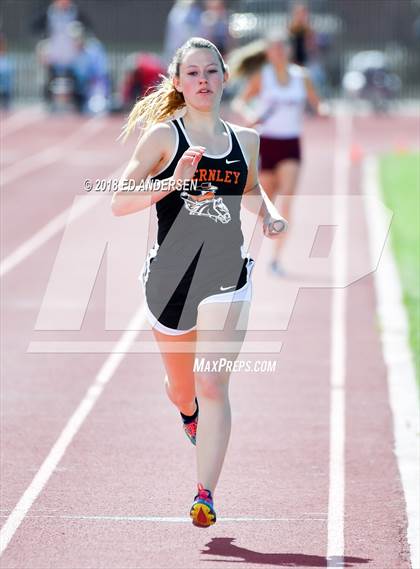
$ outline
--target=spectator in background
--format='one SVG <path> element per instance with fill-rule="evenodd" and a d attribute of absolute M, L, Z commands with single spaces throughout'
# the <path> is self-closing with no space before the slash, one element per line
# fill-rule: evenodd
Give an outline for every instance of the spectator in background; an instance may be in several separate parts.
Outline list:
<path fill-rule="evenodd" d="M 330 37 L 326 34 L 317 34 L 312 27 L 310 23 L 310 16 L 307 7 L 302 3 L 297 3 L 292 10 L 291 20 L 289 24 L 289 39 L 291 46 L 291 62 L 307 68 L 310 76 L 319 93 L 323 96 L 327 96 L 327 75 L 325 69 L 325 59 L 330 46 Z"/>
<path fill-rule="evenodd" d="M 74 90 L 73 97 L 75 104 L 77 110 L 82 113 L 93 113 L 102 112 L 106 110 L 110 92 L 110 87 L 107 58 L 105 50 L 100 41 L 94 37 L 87 37 L 83 25 L 79 22 L 73 22 L 71 25 L 70 34 L 73 39 L 76 50 L 75 56 L 70 68 L 74 84 Z"/>
<path fill-rule="evenodd" d="M 71 68 L 77 54 L 77 47 L 71 33 L 71 24 L 78 21 L 82 23 L 86 28 L 91 29 L 90 22 L 84 13 L 70 0 L 54 0 L 46 9 L 33 20 L 32 25 L 32 31 L 42 36 L 44 40 L 42 43 L 41 62 L 46 66 L 47 76 L 44 91 L 44 95 L 47 103 L 51 103 L 52 99 L 52 93 L 51 86 L 54 80 L 58 77 L 71 77 Z"/>
<path fill-rule="evenodd" d="M 187 41 L 191 37 L 197 35 L 197 30 L 200 23 L 202 8 L 198 0 L 175 0 L 174 4 L 169 12 L 166 27 L 164 45 L 164 59 L 166 66 L 171 61 L 176 50 Z"/>
<path fill-rule="evenodd" d="M 148 89 L 160 83 L 161 77 L 166 71 L 162 61 L 155 55 L 151 53 L 138 53 L 129 56 L 127 68 L 122 87 L 122 108 L 126 110 L 131 109 L 134 103 L 145 95 Z"/>
<path fill-rule="evenodd" d="M 12 95 L 13 73 L 13 65 L 7 53 L 7 40 L 3 33 L 0 32 L 0 108 L 4 109 L 8 109 L 10 106 Z"/>
<path fill-rule="evenodd" d="M 305 5 L 301 3 L 294 5 L 289 26 L 289 37 L 291 48 L 291 62 L 301 66 L 306 66 L 313 52 L 316 48 L 315 34 L 309 22 L 309 13 Z"/>
<path fill-rule="evenodd" d="M 197 35 L 211 41 L 219 50 L 222 56 L 224 56 L 233 48 L 233 39 L 229 30 L 229 16 L 223 0 L 204 0 L 204 10 L 201 15 L 199 28 L 198 29 Z"/>

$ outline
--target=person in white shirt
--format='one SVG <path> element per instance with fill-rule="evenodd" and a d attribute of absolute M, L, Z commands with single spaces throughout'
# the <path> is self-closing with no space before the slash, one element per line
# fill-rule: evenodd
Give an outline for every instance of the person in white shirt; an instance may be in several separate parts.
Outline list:
<path fill-rule="evenodd" d="M 280 196 L 282 215 L 289 220 L 293 196 L 296 190 L 302 158 L 301 139 L 305 108 L 307 101 L 317 114 L 323 114 L 320 100 L 305 68 L 289 63 L 290 49 L 286 36 L 272 35 L 267 42 L 255 42 L 232 55 L 230 65 L 233 75 L 239 78 L 246 78 L 241 91 L 233 102 L 233 109 L 243 115 L 248 126 L 256 126 L 260 136 L 260 178 L 267 194 L 273 202 Z M 285 234 L 274 243 L 270 268 L 273 273 L 279 276 L 286 274 L 280 260 L 280 255 L 285 242 Z M 257 109 L 250 107 L 253 100 L 257 100 Z"/>

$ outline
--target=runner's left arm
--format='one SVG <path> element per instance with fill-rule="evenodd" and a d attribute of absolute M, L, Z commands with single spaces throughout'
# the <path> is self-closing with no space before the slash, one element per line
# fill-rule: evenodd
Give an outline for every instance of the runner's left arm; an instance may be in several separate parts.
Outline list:
<path fill-rule="evenodd" d="M 287 230 L 288 222 L 280 214 L 265 192 L 259 181 L 258 176 L 259 134 L 254 129 L 243 129 L 243 138 L 249 159 L 247 183 L 244 189 L 242 201 L 243 205 L 250 211 L 257 214 L 262 218 L 264 235 L 268 237 L 274 237 L 281 232 Z"/>
<path fill-rule="evenodd" d="M 327 104 L 321 100 L 307 70 L 303 68 L 303 75 L 307 99 L 310 105 L 315 112 L 318 116 L 325 117 L 329 115 L 329 108 Z"/>

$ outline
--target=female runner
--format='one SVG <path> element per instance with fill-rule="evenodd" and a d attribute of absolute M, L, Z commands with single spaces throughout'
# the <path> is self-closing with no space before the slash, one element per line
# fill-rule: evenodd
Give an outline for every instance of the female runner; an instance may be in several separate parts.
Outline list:
<path fill-rule="evenodd" d="M 207 527 L 216 521 L 213 496 L 225 456 L 231 428 L 231 414 L 228 393 L 230 372 L 194 371 L 194 358 L 204 357 L 204 342 L 216 342 L 221 351 L 212 352 L 214 360 L 223 357 L 233 364 L 239 353 L 245 334 L 251 296 L 251 271 L 255 260 L 244 254 L 240 215 L 241 198 L 244 193 L 260 196 L 259 213 L 263 220 L 263 232 L 272 238 L 287 227 L 287 222 L 277 212 L 259 185 L 257 170 L 259 138 L 256 131 L 226 123 L 218 115 L 223 88 L 228 76 L 227 68 L 217 48 L 210 42 L 201 38 L 192 38 L 178 49 L 168 70 L 169 75 L 154 92 L 146 96 L 135 105 L 125 126 L 124 134 L 128 135 L 139 121 L 145 130 L 121 178 L 119 189 L 113 196 L 112 210 L 115 215 L 131 214 L 155 204 L 158 220 L 157 242 L 149 253 L 140 276 L 144 288 L 149 319 L 166 368 L 166 388 L 169 398 L 180 412 L 185 432 L 197 450 L 198 492 L 190 509 L 193 525 Z M 159 190 L 134 192 L 123 188 L 131 180 L 140 185 L 148 178 L 153 184 L 160 183 Z M 175 117 L 181 109 L 185 115 Z"/>
<path fill-rule="evenodd" d="M 232 56 L 232 75 L 247 79 L 242 90 L 233 103 L 232 107 L 246 118 L 248 126 L 256 126 L 261 136 L 260 155 L 260 180 L 270 200 L 275 203 L 277 195 L 281 195 L 282 215 L 289 220 L 293 196 L 296 190 L 302 157 L 301 152 L 301 138 L 306 100 L 319 115 L 324 114 L 324 110 L 314 87 L 305 69 L 289 62 L 290 49 L 287 41 L 283 36 L 272 36 L 264 45 L 259 41 L 254 43 L 255 49 L 250 46 L 237 50 Z M 270 268 L 277 276 L 285 276 L 285 271 L 280 262 L 280 253 L 285 241 L 285 235 L 275 241 Z M 251 113 L 249 102 L 258 96 L 261 109 L 259 114 Z"/>

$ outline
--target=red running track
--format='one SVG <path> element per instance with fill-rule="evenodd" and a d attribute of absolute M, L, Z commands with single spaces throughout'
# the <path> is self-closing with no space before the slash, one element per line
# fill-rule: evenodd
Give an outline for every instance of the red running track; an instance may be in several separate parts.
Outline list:
<path fill-rule="evenodd" d="M 130 353 L 125 356 L 13 535 L 1 559 L 1 569 L 106 569 L 185 568 L 208 567 L 327 567 L 328 528 L 331 338 L 331 287 L 303 286 L 293 304 L 290 319 L 281 298 L 286 298 L 288 284 L 267 274 L 269 243 L 263 243 L 253 275 L 254 293 L 249 339 L 261 346 L 283 342 L 281 353 L 260 353 L 244 357 L 277 360 L 276 373 L 234 373 L 231 382 L 233 425 L 231 441 L 215 499 L 219 523 L 205 531 L 192 526 L 186 516 L 195 491 L 195 456 L 181 428 L 177 413 L 166 398 L 163 386 L 163 368 L 158 353 Z M 2 364 L 1 517 L 5 524 L 109 355 L 105 353 L 32 353 L 27 350 L 32 341 L 117 341 L 123 332 L 104 330 L 106 270 L 101 266 L 81 330 L 53 332 L 34 329 L 63 233 L 59 231 L 2 277 Z M 386 372 L 376 325 L 374 283 L 371 273 L 347 287 L 346 338 L 346 408 L 344 560 L 335 566 L 376 569 L 409 569 L 404 498 L 393 448 L 392 420 L 386 382 Z M 44 165 L 33 160 L 33 168 L 2 187 L 2 260 L 73 203 L 74 196 L 83 194 L 83 179 L 105 178 L 126 163 L 132 147 L 115 144 L 122 119 L 99 119 L 73 142 L 67 138 L 86 128 L 85 120 L 67 117 L 42 119 L 7 135 L 2 167 L 3 173 L 20 161 L 55 147 L 66 150 Z M 299 189 L 300 196 L 333 194 L 335 120 L 307 121 L 304 149 L 305 165 Z M 356 118 L 350 141 L 373 153 L 393 149 L 396 122 L 407 134 L 408 145 L 416 142 L 416 131 L 410 118 Z M 349 249 L 349 264 L 368 255 L 366 225 L 363 221 Z M 293 247 L 303 239 L 307 210 L 295 209 L 291 232 L 289 261 L 293 259 Z M 361 194 L 360 162 L 355 161 L 349 173 L 349 193 Z M 127 262 L 140 267 L 145 244 L 139 244 L 138 256 L 127 250 Z M 151 332 L 141 331 L 137 340 L 151 341 Z M 328 234 L 317 246 L 328 251 Z"/>

